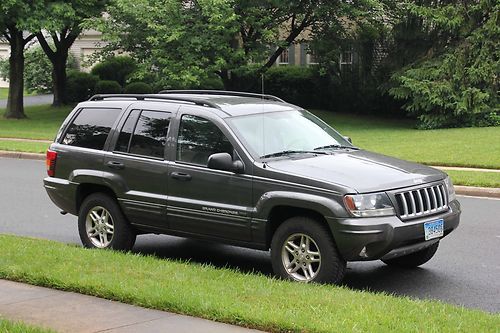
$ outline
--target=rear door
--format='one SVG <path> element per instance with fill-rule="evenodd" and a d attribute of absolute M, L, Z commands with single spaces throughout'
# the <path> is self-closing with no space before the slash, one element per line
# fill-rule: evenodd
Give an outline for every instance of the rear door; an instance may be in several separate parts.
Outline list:
<path fill-rule="evenodd" d="M 118 195 L 118 199 L 127 217 L 132 224 L 148 227 L 150 229 L 158 229 L 163 230 L 168 228 L 166 215 L 168 163 L 165 159 L 165 150 L 171 118 L 175 116 L 178 106 L 166 106 L 161 108 L 133 109 L 128 112 L 117 127 L 118 131 L 115 135 L 110 151 L 105 156 L 104 163 L 106 171 L 110 176 L 106 177 L 112 182 Z"/>
<path fill-rule="evenodd" d="M 193 110 L 194 107 L 182 106 L 177 117 L 176 125 L 177 143 L 171 146 L 175 151 L 175 161 L 171 162 L 168 180 L 168 218 L 171 229 L 189 234 L 197 234 L 237 241 L 251 241 L 251 223 L 252 180 L 247 175 L 207 168 L 207 161 L 209 156 L 215 153 L 226 152 L 232 155 L 234 160 L 239 159 L 240 154 L 236 148 L 236 143 L 221 121 L 209 114 L 202 115 L 199 110 Z"/>

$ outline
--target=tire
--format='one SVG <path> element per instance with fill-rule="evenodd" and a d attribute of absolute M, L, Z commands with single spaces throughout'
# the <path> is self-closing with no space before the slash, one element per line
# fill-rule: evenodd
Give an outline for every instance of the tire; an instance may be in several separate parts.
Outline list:
<path fill-rule="evenodd" d="M 111 249 L 125 251 L 131 250 L 134 245 L 136 238 L 136 234 L 127 221 L 122 212 L 115 199 L 103 193 L 94 193 L 85 198 L 80 208 L 78 223 L 79 234 L 83 245 L 88 248 L 94 248 Z"/>
<path fill-rule="evenodd" d="M 439 242 L 436 243 L 424 249 L 407 255 L 386 260 L 381 260 L 386 264 L 392 266 L 396 266 L 408 268 L 412 268 L 417 267 L 429 261 L 435 254 L 439 246 Z"/>
<path fill-rule="evenodd" d="M 302 282 L 331 283 L 336 284 L 342 281 L 346 270 L 346 262 L 339 254 L 330 231 L 327 227 L 313 219 L 306 217 L 292 217 L 281 224 L 277 229 L 273 236 L 271 244 L 271 259 L 274 272 L 280 278 Z"/>

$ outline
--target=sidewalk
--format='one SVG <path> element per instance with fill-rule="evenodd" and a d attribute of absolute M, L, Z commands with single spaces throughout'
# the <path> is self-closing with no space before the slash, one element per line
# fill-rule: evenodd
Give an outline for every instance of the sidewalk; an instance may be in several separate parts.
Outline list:
<path fill-rule="evenodd" d="M 0 279 L 0 317 L 54 330 L 61 333 L 93 333 L 97 332 L 120 333 L 138 332 L 145 333 L 170 332 L 185 333 L 249 333 L 258 331 L 198 318 L 161 311 L 148 309 L 75 293 L 55 290 Z"/>

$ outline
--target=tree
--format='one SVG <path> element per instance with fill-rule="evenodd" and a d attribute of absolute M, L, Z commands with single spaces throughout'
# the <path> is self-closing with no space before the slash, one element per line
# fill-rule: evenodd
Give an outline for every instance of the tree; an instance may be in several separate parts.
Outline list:
<path fill-rule="evenodd" d="M 4 116 L 7 118 L 25 118 L 23 101 L 24 81 L 24 50 L 26 46 L 35 36 L 33 33 L 25 33 L 25 31 L 31 31 L 40 29 L 44 10 L 45 10 L 42 1 L 30 1 L 28 2 L 20 0 L 3 0 L 0 5 L 0 31 L 9 44 L 11 50 L 9 58 L 9 91 L 7 105 L 7 110 Z"/>
<path fill-rule="evenodd" d="M 333 20 L 340 22 L 344 18 L 355 17 L 372 12 L 379 2 L 370 0 L 355 1 L 309 0 L 291 1 L 285 0 L 115 0 L 107 9 L 109 16 L 102 19 L 99 25 L 104 34 L 104 38 L 109 42 L 108 50 L 124 50 L 142 62 L 143 76 L 149 75 L 152 71 L 157 73 L 157 79 L 166 87 L 181 87 L 196 84 L 210 73 L 217 73 L 224 81 L 226 88 L 230 88 L 234 70 L 251 63 L 260 64 L 259 71 L 264 73 L 291 43 L 297 41 L 301 33 Z"/>
<path fill-rule="evenodd" d="M 500 27 L 499 22 L 500 4 L 495 1 L 486 0 L 462 1 L 430 1 L 426 0 L 415 3 L 408 3 L 406 7 L 408 14 L 407 22 L 411 23 L 411 30 L 416 35 L 424 36 L 424 42 L 417 48 L 413 47 L 413 59 L 406 57 L 406 66 L 396 72 L 392 77 L 393 86 L 389 91 L 391 95 L 406 102 L 404 109 L 419 119 L 419 127 L 424 128 L 478 126 L 496 125 L 500 124 L 498 91 L 499 87 L 498 73 L 500 72 Z M 401 45 L 391 49 L 402 50 Z"/>
<path fill-rule="evenodd" d="M 53 86 L 52 90 L 54 95 L 53 102 L 54 107 L 68 102 L 67 98 L 66 89 L 67 77 L 66 72 L 69 50 L 82 31 L 81 24 L 86 19 L 102 15 L 103 10 L 108 0 L 72 0 L 68 1 L 46 1 L 46 5 L 51 14 L 50 18 L 43 28 L 47 33 L 42 32 L 42 29 L 35 34 L 42 48 L 52 64 L 52 78 Z"/>

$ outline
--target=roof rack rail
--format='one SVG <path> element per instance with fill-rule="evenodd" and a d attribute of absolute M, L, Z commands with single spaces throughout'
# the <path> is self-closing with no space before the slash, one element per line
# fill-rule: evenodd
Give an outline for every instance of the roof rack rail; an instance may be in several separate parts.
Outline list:
<path fill-rule="evenodd" d="M 272 95 L 255 93 L 245 92 L 230 91 L 220 90 L 163 90 L 158 93 L 161 94 L 191 94 L 214 95 L 222 95 L 231 96 L 248 97 L 252 97 L 261 98 L 265 99 L 279 102 L 286 103 L 285 101 L 278 97 Z"/>
<path fill-rule="evenodd" d="M 206 106 L 218 109 L 222 109 L 218 105 L 209 101 L 197 99 L 188 98 L 180 97 L 162 96 L 157 94 L 98 94 L 90 97 L 89 101 L 96 101 L 111 98 L 135 99 L 138 100 L 152 100 L 167 101 L 165 102 L 172 101 L 178 101 L 190 103 L 201 106 Z"/>

